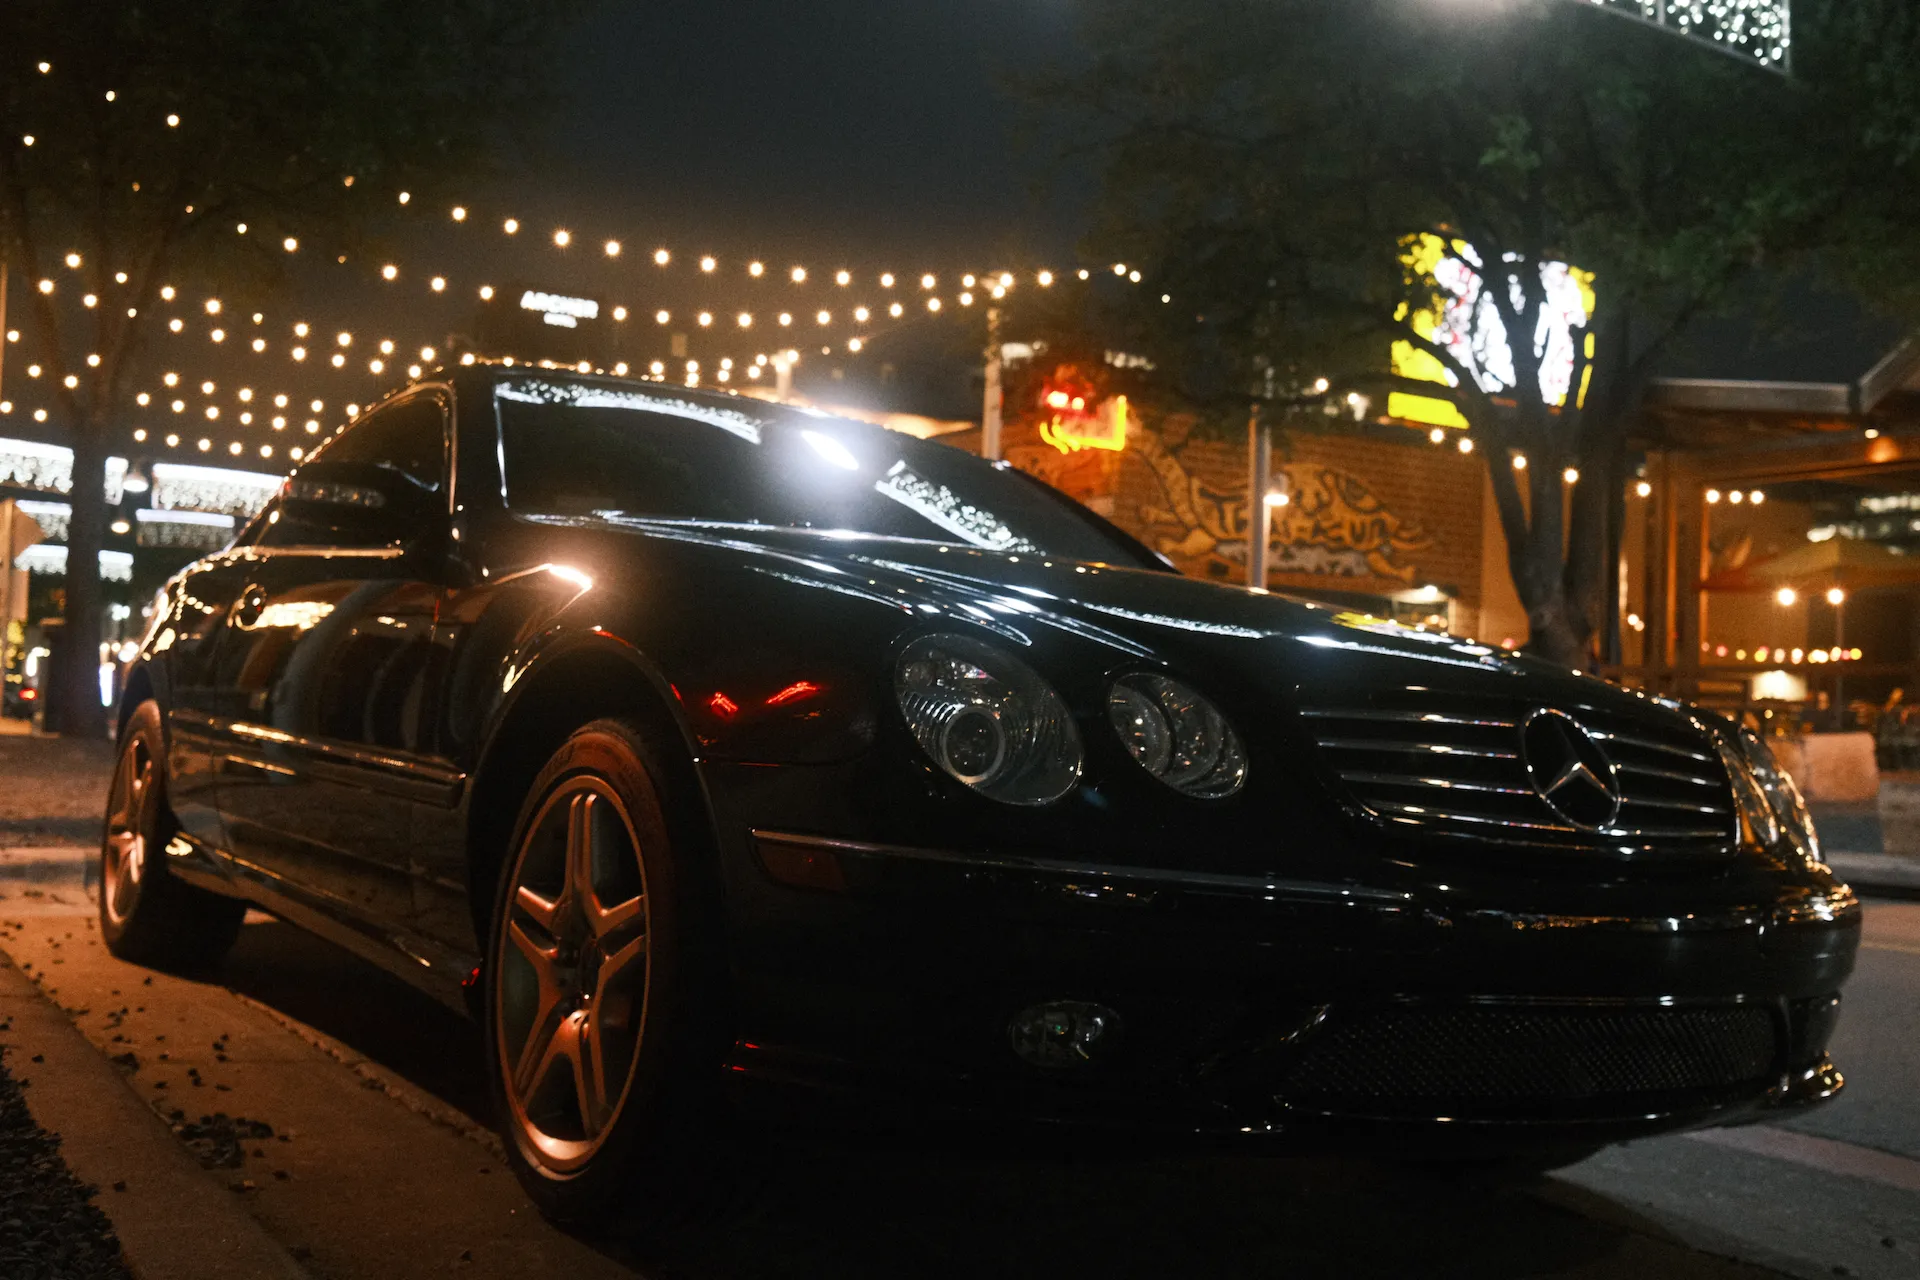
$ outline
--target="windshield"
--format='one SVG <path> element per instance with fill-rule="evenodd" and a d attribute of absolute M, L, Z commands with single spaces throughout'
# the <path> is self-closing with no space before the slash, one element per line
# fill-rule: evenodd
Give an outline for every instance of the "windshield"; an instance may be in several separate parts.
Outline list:
<path fill-rule="evenodd" d="M 526 514 L 577 517 L 594 515 L 853 532 L 1157 568 L 1164 564 L 1129 536 L 1063 496 L 1017 471 L 995 467 L 956 449 L 857 422 L 823 417 L 746 398 L 722 401 L 601 383 L 532 376 L 499 382 L 496 392 L 506 499 L 511 510 Z"/>

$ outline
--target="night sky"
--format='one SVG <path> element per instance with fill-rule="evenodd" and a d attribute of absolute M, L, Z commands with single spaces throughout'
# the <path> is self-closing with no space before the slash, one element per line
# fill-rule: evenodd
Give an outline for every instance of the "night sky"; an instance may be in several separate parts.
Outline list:
<path fill-rule="evenodd" d="M 1012 252 L 1061 254 L 1077 240 L 1081 182 L 1058 181 L 1058 140 L 1033 132 L 1003 85 L 1010 76 L 1045 80 L 1046 68 L 1072 62 L 1073 42 L 1068 0 L 601 0 L 567 36 L 556 70 L 557 118 L 527 162 L 529 183 L 550 193 L 540 204 L 556 215 L 626 226 L 637 240 L 649 237 L 724 253 L 893 259 L 902 267 Z"/>

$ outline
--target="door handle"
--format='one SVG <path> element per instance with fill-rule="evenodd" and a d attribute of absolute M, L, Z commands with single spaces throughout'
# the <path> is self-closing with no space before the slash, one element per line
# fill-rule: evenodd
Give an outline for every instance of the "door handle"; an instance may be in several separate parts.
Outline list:
<path fill-rule="evenodd" d="M 236 599 L 230 614 L 231 623 L 243 629 L 250 628 L 258 622 L 265 609 L 267 596 L 264 588 L 257 584 L 249 584 Z"/>

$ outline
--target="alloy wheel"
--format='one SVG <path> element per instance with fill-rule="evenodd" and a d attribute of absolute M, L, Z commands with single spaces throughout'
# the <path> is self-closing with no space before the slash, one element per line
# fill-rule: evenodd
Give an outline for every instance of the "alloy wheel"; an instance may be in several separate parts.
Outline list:
<path fill-rule="evenodd" d="M 550 795 L 534 819 L 515 857 L 496 954 L 495 1016 L 498 1056 L 513 1124 L 527 1157 L 554 1175 L 580 1171 L 600 1148 L 627 1100 L 645 1027 L 650 956 L 645 873 L 633 822 L 615 791 L 599 777 L 584 775 L 566 780 Z"/>
<path fill-rule="evenodd" d="M 148 834 L 152 827 L 152 803 L 156 766 L 145 740 L 138 736 L 130 737 L 117 765 L 112 787 L 102 858 L 102 895 L 107 917 L 117 925 L 126 921 L 136 908 L 147 868 Z"/>

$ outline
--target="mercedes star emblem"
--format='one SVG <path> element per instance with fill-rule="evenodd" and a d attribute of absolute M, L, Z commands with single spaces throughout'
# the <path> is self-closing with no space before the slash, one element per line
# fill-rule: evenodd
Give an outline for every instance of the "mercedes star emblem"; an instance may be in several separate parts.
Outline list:
<path fill-rule="evenodd" d="M 1534 790 L 1557 815 L 1581 830 L 1601 830 L 1614 826 L 1622 798 L 1616 767 L 1585 727 L 1568 715 L 1552 709 L 1540 709 L 1527 718 L 1522 728 L 1522 755 Z"/>

